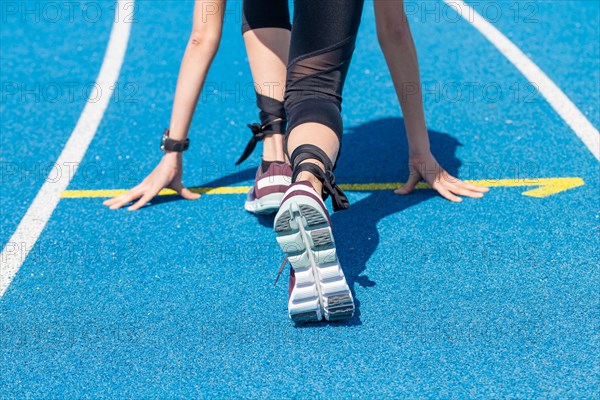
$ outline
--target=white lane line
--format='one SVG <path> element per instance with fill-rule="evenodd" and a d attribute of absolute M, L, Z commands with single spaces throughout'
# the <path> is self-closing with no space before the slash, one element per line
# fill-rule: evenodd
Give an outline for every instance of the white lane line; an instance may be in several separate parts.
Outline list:
<path fill-rule="evenodd" d="M 537 86 L 539 91 L 559 115 L 572 129 L 596 158 L 600 162 L 600 136 L 599 132 L 573 103 L 549 77 L 513 43 L 495 27 L 462 0 L 442 0 L 451 7 L 464 19 L 471 24 L 482 34 L 533 84 Z"/>
<path fill-rule="evenodd" d="M 14 233 L 0 254 L 0 297 L 2 297 L 23 263 L 32 249 L 59 202 L 61 194 L 68 186 L 75 172 L 95 134 L 107 107 L 121 70 L 129 39 L 131 27 L 131 15 L 134 8 L 134 0 L 118 0 L 115 12 L 115 17 L 103 62 L 96 83 L 96 88 L 101 89 L 101 96 L 92 91 L 90 98 L 94 97 L 94 103 L 88 100 L 73 131 L 55 164 L 58 171 L 65 171 L 65 167 L 69 168 L 69 173 L 63 173 L 58 177 L 51 171 Z"/>

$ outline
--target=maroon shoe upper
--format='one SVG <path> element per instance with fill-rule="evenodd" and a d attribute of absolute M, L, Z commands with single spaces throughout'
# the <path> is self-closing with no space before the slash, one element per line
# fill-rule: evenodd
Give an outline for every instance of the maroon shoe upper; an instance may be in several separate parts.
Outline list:
<path fill-rule="evenodd" d="M 253 198 L 260 198 L 267 195 L 275 193 L 285 193 L 291 183 L 292 171 L 290 165 L 283 163 L 272 162 L 267 171 L 262 171 L 260 165 L 257 171 L 253 191 Z"/>
<path fill-rule="evenodd" d="M 304 195 L 309 197 L 315 200 L 321 207 L 330 225 L 331 225 L 331 221 L 328 210 L 324 203 L 323 199 L 317 195 L 311 183 L 307 181 L 300 181 L 293 184 L 288 188 L 281 202 L 282 205 L 286 200 L 296 195 Z M 303 186 L 312 189 L 309 191 L 298 189 L 297 190 L 298 186 Z"/>

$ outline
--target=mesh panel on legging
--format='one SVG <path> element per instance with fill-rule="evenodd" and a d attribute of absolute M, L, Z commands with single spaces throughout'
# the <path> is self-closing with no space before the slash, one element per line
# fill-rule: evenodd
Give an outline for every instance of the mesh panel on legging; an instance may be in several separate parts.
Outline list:
<path fill-rule="evenodd" d="M 335 132 L 341 144 L 343 129 L 341 114 L 342 92 L 354 49 L 362 12 L 363 0 L 296 0 L 294 8 L 294 20 L 292 29 L 291 44 L 286 83 L 285 108 L 288 121 L 287 135 L 298 125 L 311 122 L 323 124 Z M 294 182 L 302 171 L 309 172 L 323 183 L 323 198 L 332 195 L 334 210 L 348 209 L 349 203 L 341 188 L 336 184 L 333 172 L 337 159 L 333 163 L 324 152 L 313 144 L 306 143 L 296 148 L 290 158 L 294 171 Z M 320 161 L 324 166 L 324 172 L 314 164 L 301 162 L 310 159 Z"/>
<path fill-rule="evenodd" d="M 359 27 L 363 4 L 363 0 L 329 0 L 325 1 L 307 0 L 296 0 L 294 4 L 294 18 L 286 84 L 285 104 L 288 123 L 288 132 L 300 124 L 311 122 L 320 123 L 332 129 L 341 141 L 343 129 L 341 115 L 342 91 L 354 49 L 357 31 Z"/>

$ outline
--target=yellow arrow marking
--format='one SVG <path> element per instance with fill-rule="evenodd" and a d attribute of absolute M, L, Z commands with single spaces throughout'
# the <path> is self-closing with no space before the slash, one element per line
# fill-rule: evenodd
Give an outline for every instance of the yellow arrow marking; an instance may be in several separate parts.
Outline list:
<path fill-rule="evenodd" d="M 528 190 L 522 193 L 522 195 L 531 197 L 542 198 L 585 185 L 585 181 L 581 178 L 573 178 L 567 177 L 565 178 L 542 178 L 534 179 L 512 180 L 493 180 L 471 181 L 470 183 L 476 184 L 489 187 L 510 187 L 537 186 L 536 188 Z"/>
<path fill-rule="evenodd" d="M 521 193 L 525 196 L 540 198 L 547 197 L 574 188 L 585 185 L 584 179 L 567 177 L 565 178 L 514 179 L 465 181 L 477 185 L 491 187 L 537 187 Z M 68 190 L 63 192 L 61 198 L 108 198 L 117 196 L 127 192 L 127 190 L 119 189 L 117 190 Z M 190 188 L 192 192 L 211 195 L 244 194 L 250 190 L 251 186 L 231 186 L 229 187 L 196 187 Z M 340 186 L 343 190 L 350 191 L 369 191 L 392 190 L 402 187 L 402 183 L 367 183 L 365 184 L 341 184 Z M 176 195 L 176 192 L 170 189 L 164 189 L 159 192 L 160 196 Z M 417 184 L 416 189 L 430 189 L 430 185 L 424 182 Z"/>

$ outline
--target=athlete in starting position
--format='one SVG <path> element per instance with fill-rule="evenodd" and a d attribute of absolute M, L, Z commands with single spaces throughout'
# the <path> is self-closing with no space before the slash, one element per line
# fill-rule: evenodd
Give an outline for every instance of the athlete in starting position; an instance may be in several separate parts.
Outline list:
<path fill-rule="evenodd" d="M 328 0 L 323 2 L 295 0 L 291 38 L 287 0 L 245 0 L 243 33 L 255 85 L 259 90 L 269 82 L 277 82 L 286 92 L 267 93 L 257 90 L 257 103 L 260 109 L 261 123 L 251 125 L 253 136 L 238 164 L 248 157 L 258 141 L 264 140 L 262 165 L 258 169 L 255 183 L 245 204 L 246 210 L 259 213 L 277 212 L 274 225 L 278 242 L 291 264 L 288 306 L 289 314 L 293 321 L 346 320 L 354 314 L 354 302 L 338 260 L 328 212 L 322 201 L 331 196 L 335 211 L 349 208 L 348 200 L 335 181 L 333 171 L 338 158 L 343 129 L 341 117 L 342 90 L 353 53 L 364 0 Z M 425 180 L 447 200 L 459 202 L 462 196 L 480 198 L 489 189 L 466 183 L 450 175 L 440 166 L 431 153 L 424 115 L 417 57 L 402 0 L 375 0 L 374 4 L 379 42 L 386 59 L 403 113 L 408 138 L 410 175 L 407 182 L 394 193 L 409 194 L 420 180 Z M 170 126 L 163 140 L 165 154 L 157 167 L 142 183 L 123 195 L 106 201 L 105 205 L 115 210 L 139 198 L 129 209 L 138 210 L 166 186 L 175 190 L 185 199 L 195 199 L 200 196 L 183 187 L 181 151 L 187 147 L 187 133 L 205 77 L 219 44 L 225 0 L 209 1 L 218 4 L 219 14 L 205 16 L 201 14 L 207 0 L 198 0 L 195 7 L 193 31 L 181 65 Z M 401 92 L 408 82 L 419 90 L 411 94 Z M 286 163 L 286 155 L 292 167 Z"/>

